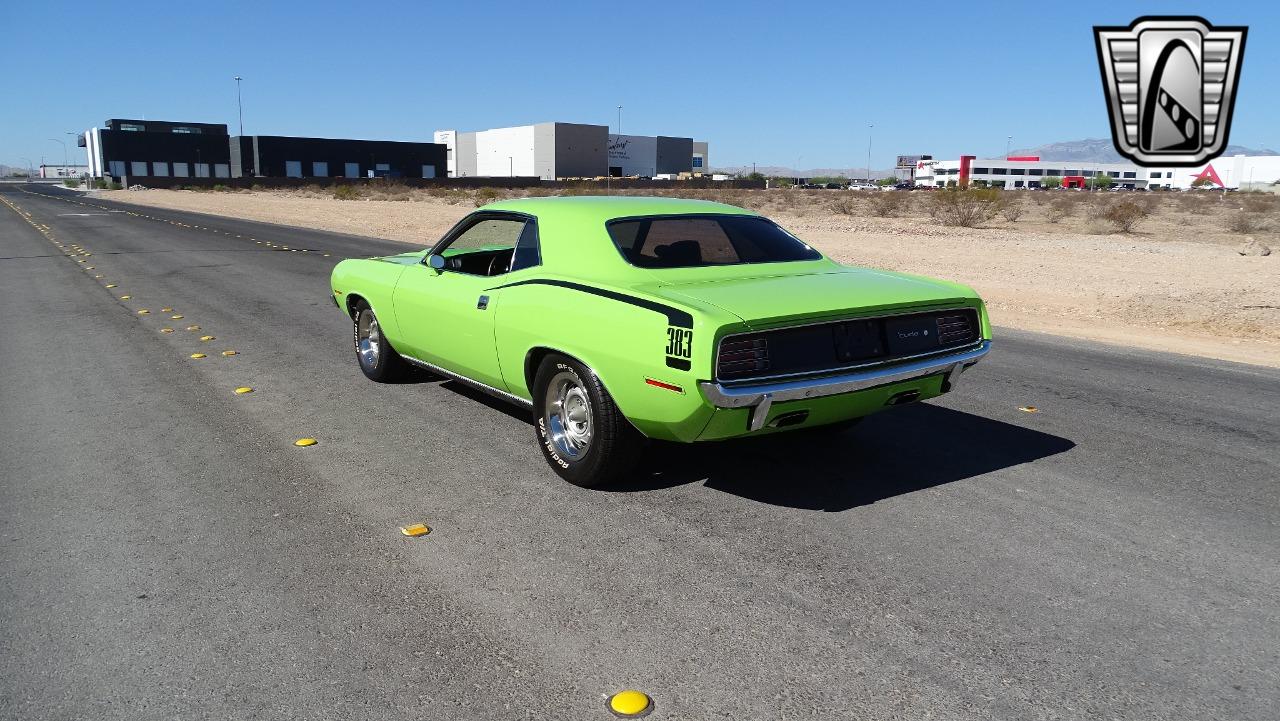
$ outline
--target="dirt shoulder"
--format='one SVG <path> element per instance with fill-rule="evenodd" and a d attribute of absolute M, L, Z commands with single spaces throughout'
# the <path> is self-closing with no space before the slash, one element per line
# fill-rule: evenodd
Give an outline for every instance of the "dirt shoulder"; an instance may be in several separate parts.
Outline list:
<path fill-rule="evenodd" d="M 1025 201 L 1026 213 L 1017 223 L 998 219 L 979 229 L 940 227 L 918 210 L 906 209 L 903 217 L 859 217 L 847 207 L 832 209 L 833 191 L 814 191 L 814 196 L 781 195 L 784 191 L 740 191 L 726 201 L 758 208 L 839 262 L 947 278 L 974 286 L 987 302 L 993 324 L 1143 348 L 1280 367 L 1280 241 L 1265 231 L 1250 236 L 1276 249 L 1269 257 L 1239 255 L 1243 236 L 1228 232 L 1224 220 L 1240 210 L 1235 199 L 1180 203 L 1165 198 L 1133 234 L 1103 234 L 1083 213 L 1051 224 L 1035 201 Z M 468 194 L 407 193 L 402 200 L 336 200 L 323 191 L 212 192 L 149 190 L 101 192 L 97 195 L 113 200 L 396 240 L 422 247 L 434 241 L 477 204 Z M 1258 215 L 1275 232 L 1274 210 Z"/>

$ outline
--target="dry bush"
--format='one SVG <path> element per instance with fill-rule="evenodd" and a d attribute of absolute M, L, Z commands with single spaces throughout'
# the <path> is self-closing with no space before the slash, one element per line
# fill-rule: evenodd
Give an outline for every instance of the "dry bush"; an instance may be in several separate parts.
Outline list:
<path fill-rule="evenodd" d="M 1141 221 L 1149 216 L 1149 212 L 1144 205 L 1131 199 L 1127 199 L 1101 204 L 1102 209 L 1101 218 L 1112 224 L 1115 230 L 1119 232 L 1130 233 Z"/>
<path fill-rule="evenodd" d="M 1276 210 L 1280 200 L 1280 196 L 1268 193 L 1244 193 L 1241 198 L 1241 209 L 1250 213 L 1268 213 Z"/>
<path fill-rule="evenodd" d="M 1179 195 L 1177 202 L 1180 211 L 1192 214 L 1202 214 L 1208 210 L 1210 201 L 1203 193 L 1197 192 L 1187 192 Z"/>
<path fill-rule="evenodd" d="M 1243 209 L 1242 210 L 1231 212 L 1228 217 L 1227 226 L 1231 232 L 1243 234 L 1252 234 L 1262 231 L 1267 225 L 1266 220 L 1257 213 L 1251 213 Z"/>
<path fill-rule="evenodd" d="M 1023 214 L 1025 208 L 1020 200 L 1012 200 L 1001 204 L 1000 213 L 1008 222 L 1016 222 Z"/>
<path fill-rule="evenodd" d="M 361 198 L 361 194 L 359 190 L 355 185 L 345 184 L 339 184 L 334 187 L 333 192 L 333 198 L 337 200 L 357 200 Z"/>
<path fill-rule="evenodd" d="M 475 207 L 479 207 L 496 201 L 502 198 L 502 194 L 499 189 L 491 187 L 483 187 L 477 189 L 473 198 Z"/>
<path fill-rule="evenodd" d="M 994 218 L 1000 208 L 1000 190 L 947 188 L 931 193 L 928 203 L 928 210 L 931 217 L 943 225 L 957 227 L 975 227 Z"/>
<path fill-rule="evenodd" d="M 850 195 L 840 195 L 832 202 L 830 207 L 831 211 L 839 215 L 858 216 L 864 215 L 866 211 L 861 200 Z"/>
<path fill-rule="evenodd" d="M 1077 203 L 1076 201 L 1068 196 L 1054 198 L 1046 210 L 1046 218 L 1048 222 L 1056 224 L 1066 217 L 1074 215 Z"/>
<path fill-rule="evenodd" d="M 881 191 L 871 196 L 869 203 L 871 211 L 878 217 L 890 217 L 898 214 L 906 209 L 909 204 L 907 193 L 900 191 Z"/>

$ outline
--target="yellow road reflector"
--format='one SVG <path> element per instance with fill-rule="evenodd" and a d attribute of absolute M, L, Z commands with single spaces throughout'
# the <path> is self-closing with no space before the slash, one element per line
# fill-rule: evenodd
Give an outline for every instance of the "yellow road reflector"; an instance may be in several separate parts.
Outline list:
<path fill-rule="evenodd" d="M 173 333 L 175 329 L 166 327 L 161 329 L 160 328 L 160 332 L 165 333 Z"/>
<path fill-rule="evenodd" d="M 243 395 L 254 392 L 254 390 L 252 387 L 242 386 L 234 389 L 234 393 Z"/>
<path fill-rule="evenodd" d="M 411 537 L 417 537 L 429 534 L 431 530 L 428 526 L 419 523 L 401 527 L 400 530 L 403 535 Z"/>
<path fill-rule="evenodd" d="M 176 314 L 171 316 L 171 319 L 177 320 L 185 318 L 184 317 L 184 316 L 180 314 Z"/>
<path fill-rule="evenodd" d="M 315 445 L 319 442 L 313 438 L 301 438 L 294 442 L 295 446 L 303 447 Z"/>
<path fill-rule="evenodd" d="M 173 308 L 166 307 L 161 309 L 161 312 L 172 312 Z"/>
<path fill-rule="evenodd" d="M 1018 410 L 1029 413 L 1036 413 L 1040 410 L 1034 406 L 1023 406 L 1018 408 Z"/>
<path fill-rule="evenodd" d="M 136 312 L 141 315 L 150 314 L 151 311 L 147 309 L 141 309 Z"/>
<path fill-rule="evenodd" d="M 186 327 L 186 330 L 191 331 L 196 331 L 200 330 L 200 326 L 198 325 L 191 325 Z"/>
<path fill-rule="evenodd" d="M 190 355 L 190 358 L 195 359 L 202 359 L 208 357 L 203 353 L 194 353 Z"/>
<path fill-rule="evenodd" d="M 211 335 L 206 335 L 199 338 L 203 342 L 207 342 L 215 339 L 215 337 Z"/>
<path fill-rule="evenodd" d="M 126 294 L 126 295 L 119 296 L 121 300 L 127 300 L 131 299 L 131 295 Z"/>
<path fill-rule="evenodd" d="M 609 710 L 616 716 L 626 718 L 637 718 L 648 714 L 652 709 L 652 700 L 642 692 L 634 690 L 624 690 L 609 698 Z"/>
<path fill-rule="evenodd" d="M 114 288 L 118 286 L 115 284 L 108 284 L 104 287 L 109 288 Z"/>
<path fill-rule="evenodd" d="M 226 357 L 230 357 L 238 354 L 238 351 L 232 350 L 224 350 L 221 354 Z"/>

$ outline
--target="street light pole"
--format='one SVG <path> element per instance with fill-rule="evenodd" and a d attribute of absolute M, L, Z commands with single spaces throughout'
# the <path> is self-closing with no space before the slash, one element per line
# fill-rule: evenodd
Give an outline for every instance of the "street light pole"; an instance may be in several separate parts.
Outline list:
<path fill-rule="evenodd" d="M 33 161 L 29 158 L 19 156 L 28 163 L 28 180 L 32 178 L 33 174 Z"/>
<path fill-rule="evenodd" d="M 1011 149 L 1011 145 L 1012 135 L 1007 136 L 1006 151 L 1006 160 L 1008 159 Z"/>
<path fill-rule="evenodd" d="M 244 136 L 243 123 L 242 98 L 241 93 L 241 85 L 242 77 L 237 75 L 233 78 L 237 84 L 237 99 L 239 122 L 239 135 Z"/>
<path fill-rule="evenodd" d="M 871 185 L 871 160 L 872 138 L 874 125 L 870 123 L 868 125 L 868 142 L 867 159 L 866 172 L 868 185 Z"/>
<path fill-rule="evenodd" d="M 622 131 L 621 122 L 621 118 L 623 106 L 619 105 L 617 108 L 617 131 L 618 135 L 621 135 L 621 129 Z"/>
<path fill-rule="evenodd" d="M 513 166 L 513 156 L 509 156 L 509 177 L 514 177 Z"/>
<path fill-rule="evenodd" d="M 59 139 L 51 138 L 50 140 L 55 142 L 59 142 L 63 146 L 64 154 L 64 164 L 63 168 L 64 178 L 69 166 L 69 158 L 66 143 Z"/>

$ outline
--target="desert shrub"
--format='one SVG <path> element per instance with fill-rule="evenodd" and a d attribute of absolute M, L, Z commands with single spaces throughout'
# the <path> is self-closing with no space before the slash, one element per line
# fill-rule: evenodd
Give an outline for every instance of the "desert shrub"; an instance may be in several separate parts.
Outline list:
<path fill-rule="evenodd" d="M 360 200 L 361 194 L 356 186 L 348 184 L 339 184 L 334 187 L 333 192 L 334 199 L 341 200 Z"/>
<path fill-rule="evenodd" d="M 229 192 L 230 188 L 223 184 L 216 184 L 211 188 L 215 192 Z"/>
<path fill-rule="evenodd" d="M 477 208 L 500 199 L 502 195 L 499 189 L 491 187 L 483 187 L 476 190 L 474 197 L 474 203 Z"/>
<path fill-rule="evenodd" d="M 947 188 L 931 193 L 928 204 L 929 215 L 935 220 L 946 226 L 961 227 L 975 227 L 994 218 L 1000 208 L 1000 191 L 996 190 Z"/>
<path fill-rule="evenodd" d="M 1008 222 L 1017 222 L 1024 212 L 1024 205 L 1019 201 L 1014 200 L 1003 203 L 1000 208 L 1000 213 Z"/>
<path fill-rule="evenodd" d="M 1109 203 L 1099 205 L 1102 209 L 1101 218 L 1110 223 L 1116 231 L 1127 233 L 1132 232 L 1139 222 L 1148 217 L 1149 213 L 1143 205 L 1131 199 L 1125 199 Z"/>
<path fill-rule="evenodd" d="M 65 179 L 63 182 L 65 187 L 72 188 L 79 187 L 81 181 L 74 179 Z"/>
<path fill-rule="evenodd" d="M 865 213 L 865 209 L 859 199 L 843 194 L 834 199 L 831 205 L 832 212 L 840 215 L 859 216 Z"/>
<path fill-rule="evenodd" d="M 871 210 L 877 217 L 888 217 L 893 216 L 904 210 L 908 200 L 906 192 L 898 191 L 883 191 L 870 196 L 869 205 Z"/>
<path fill-rule="evenodd" d="M 1046 219 L 1051 223 L 1058 223 L 1064 218 L 1074 214 L 1076 206 L 1076 202 L 1068 196 L 1053 199 L 1046 211 Z"/>
<path fill-rule="evenodd" d="M 1258 232 L 1264 229 L 1266 225 L 1264 218 L 1257 213 L 1250 213 L 1243 209 L 1242 210 L 1231 212 L 1228 217 L 1227 226 L 1231 232 L 1243 234 L 1250 234 Z"/>
<path fill-rule="evenodd" d="M 1276 209 L 1278 196 L 1272 194 L 1256 193 L 1243 193 L 1241 199 L 1241 207 L 1245 212 L 1254 213 L 1264 213 L 1272 211 Z"/>

